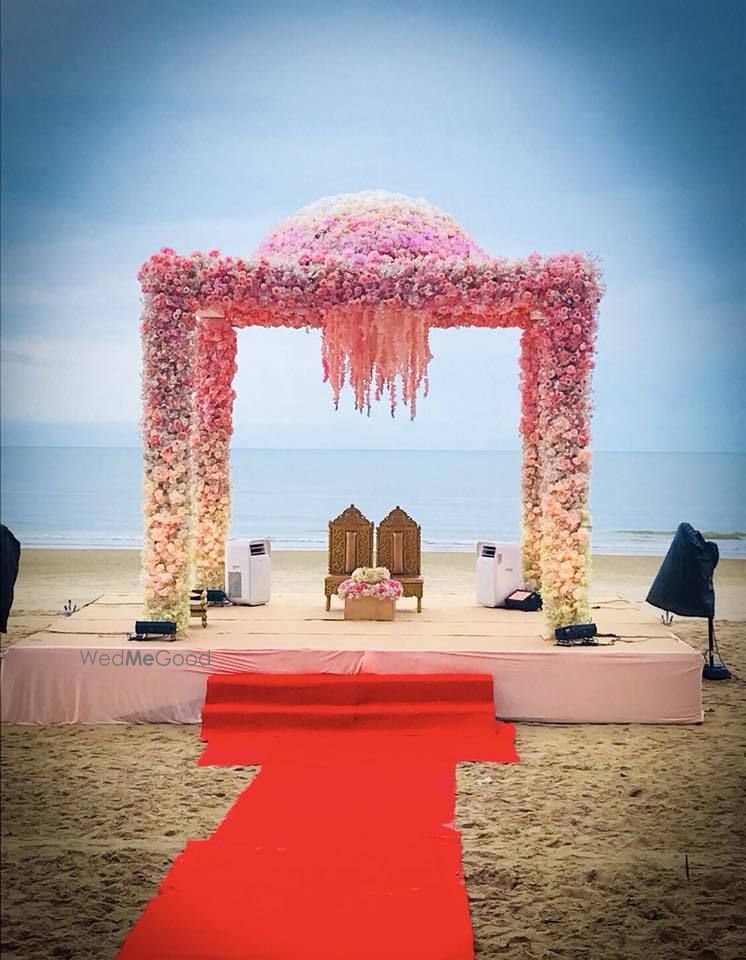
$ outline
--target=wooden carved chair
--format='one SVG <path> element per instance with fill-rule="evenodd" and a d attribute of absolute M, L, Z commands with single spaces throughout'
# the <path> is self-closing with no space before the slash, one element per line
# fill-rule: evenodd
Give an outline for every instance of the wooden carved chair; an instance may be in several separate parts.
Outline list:
<path fill-rule="evenodd" d="M 401 581 L 404 597 L 417 597 L 417 612 L 422 612 L 423 579 L 421 573 L 421 528 L 397 505 L 377 527 L 376 565 L 388 568 L 392 578 Z"/>
<path fill-rule="evenodd" d="M 331 597 L 336 593 L 339 586 L 358 567 L 369 567 L 373 565 L 373 523 L 365 518 L 355 505 L 351 505 L 334 520 L 329 522 L 329 572 L 325 579 L 326 611 L 331 609 Z"/>

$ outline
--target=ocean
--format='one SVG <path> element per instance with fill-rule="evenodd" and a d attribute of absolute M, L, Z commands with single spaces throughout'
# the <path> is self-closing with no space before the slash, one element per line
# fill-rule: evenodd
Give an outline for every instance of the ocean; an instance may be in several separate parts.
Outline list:
<path fill-rule="evenodd" d="M 352 501 L 375 523 L 398 504 L 422 525 L 424 550 L 473 550 L 477 540 L 516 541 L 520 535 L 520 454 L 516 452 L 440 451 L 265 450 L 235 449 L 232 453 L 233 501 L 232 536 L 269 537 L 278 549 L 325 549 L 328 523 Z M 664 554 L 679 522 L 686 521 L 718 543 L 722 556 L 746 557 L 746 454 L 597 452 L 594 456 L 591 492 L 593 551 L 612 554 Z M 139 449 L 119 447 L 7 447 L 2 450 L 1 519 L 26 546 L 136 548 L 141 546 L 141 455 Z"/>

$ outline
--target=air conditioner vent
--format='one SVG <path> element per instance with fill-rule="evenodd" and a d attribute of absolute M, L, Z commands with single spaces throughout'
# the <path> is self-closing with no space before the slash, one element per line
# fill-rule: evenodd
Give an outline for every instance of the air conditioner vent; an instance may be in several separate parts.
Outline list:
<path fill-rule="evenodd" d="M 496 548 L 491 545 L 483 545 L 481 556 L 487 558 L 494 558 L 496 554 Z"/>
<path fill-rule="evenodd" d="M 242 593 L 242 576 L 241 572 L 228 571 L 228 595 L 229 599 L 237 599 L 241 597 Z"/>
<path fill-rule="evenodd" d="M 264 543 L 251 543 L 250 546 L 250 552 L 251 556 L 263 556 L 266 552 Z"/>

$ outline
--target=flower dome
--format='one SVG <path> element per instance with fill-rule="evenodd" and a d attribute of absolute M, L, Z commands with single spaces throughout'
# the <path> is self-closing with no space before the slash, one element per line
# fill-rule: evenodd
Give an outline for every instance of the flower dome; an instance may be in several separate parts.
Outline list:
<path fill-rule="evenodd" d="M 282 222 L 265 238 L 255 254 L 272 262 L 301 265 L 343 263 L 359 270 L 385 273 L 388 266 L 429 258 L 441 260 L 456 258 L 481 260 L 486 255 L 450 216 L 426 201 L 383 191 L 366 191 L 323 198 L 303 208 Z"/>

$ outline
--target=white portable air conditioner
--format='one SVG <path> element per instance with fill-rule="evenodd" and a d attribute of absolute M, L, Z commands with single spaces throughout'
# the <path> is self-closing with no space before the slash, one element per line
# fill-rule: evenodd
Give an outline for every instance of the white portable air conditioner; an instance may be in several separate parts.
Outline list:
<path fill-rule="evenodd" d="M 477 543 L 476 576 L 476 599 L 478 603 L 490 607 L 498 607 L 503 605 L 506 598 L 515 590 L 519 589 L 523 586 L 520 545 L 482 541 Z"/>
<path fill-rule="evenodd" d="M 228 599 L 234 604 L 253 605 L 261 605 L 269 602 L 271 595 L 271 544 L 269 539 L 237 539 L 228 541 L 226 550 L 225 575 Z"/>

